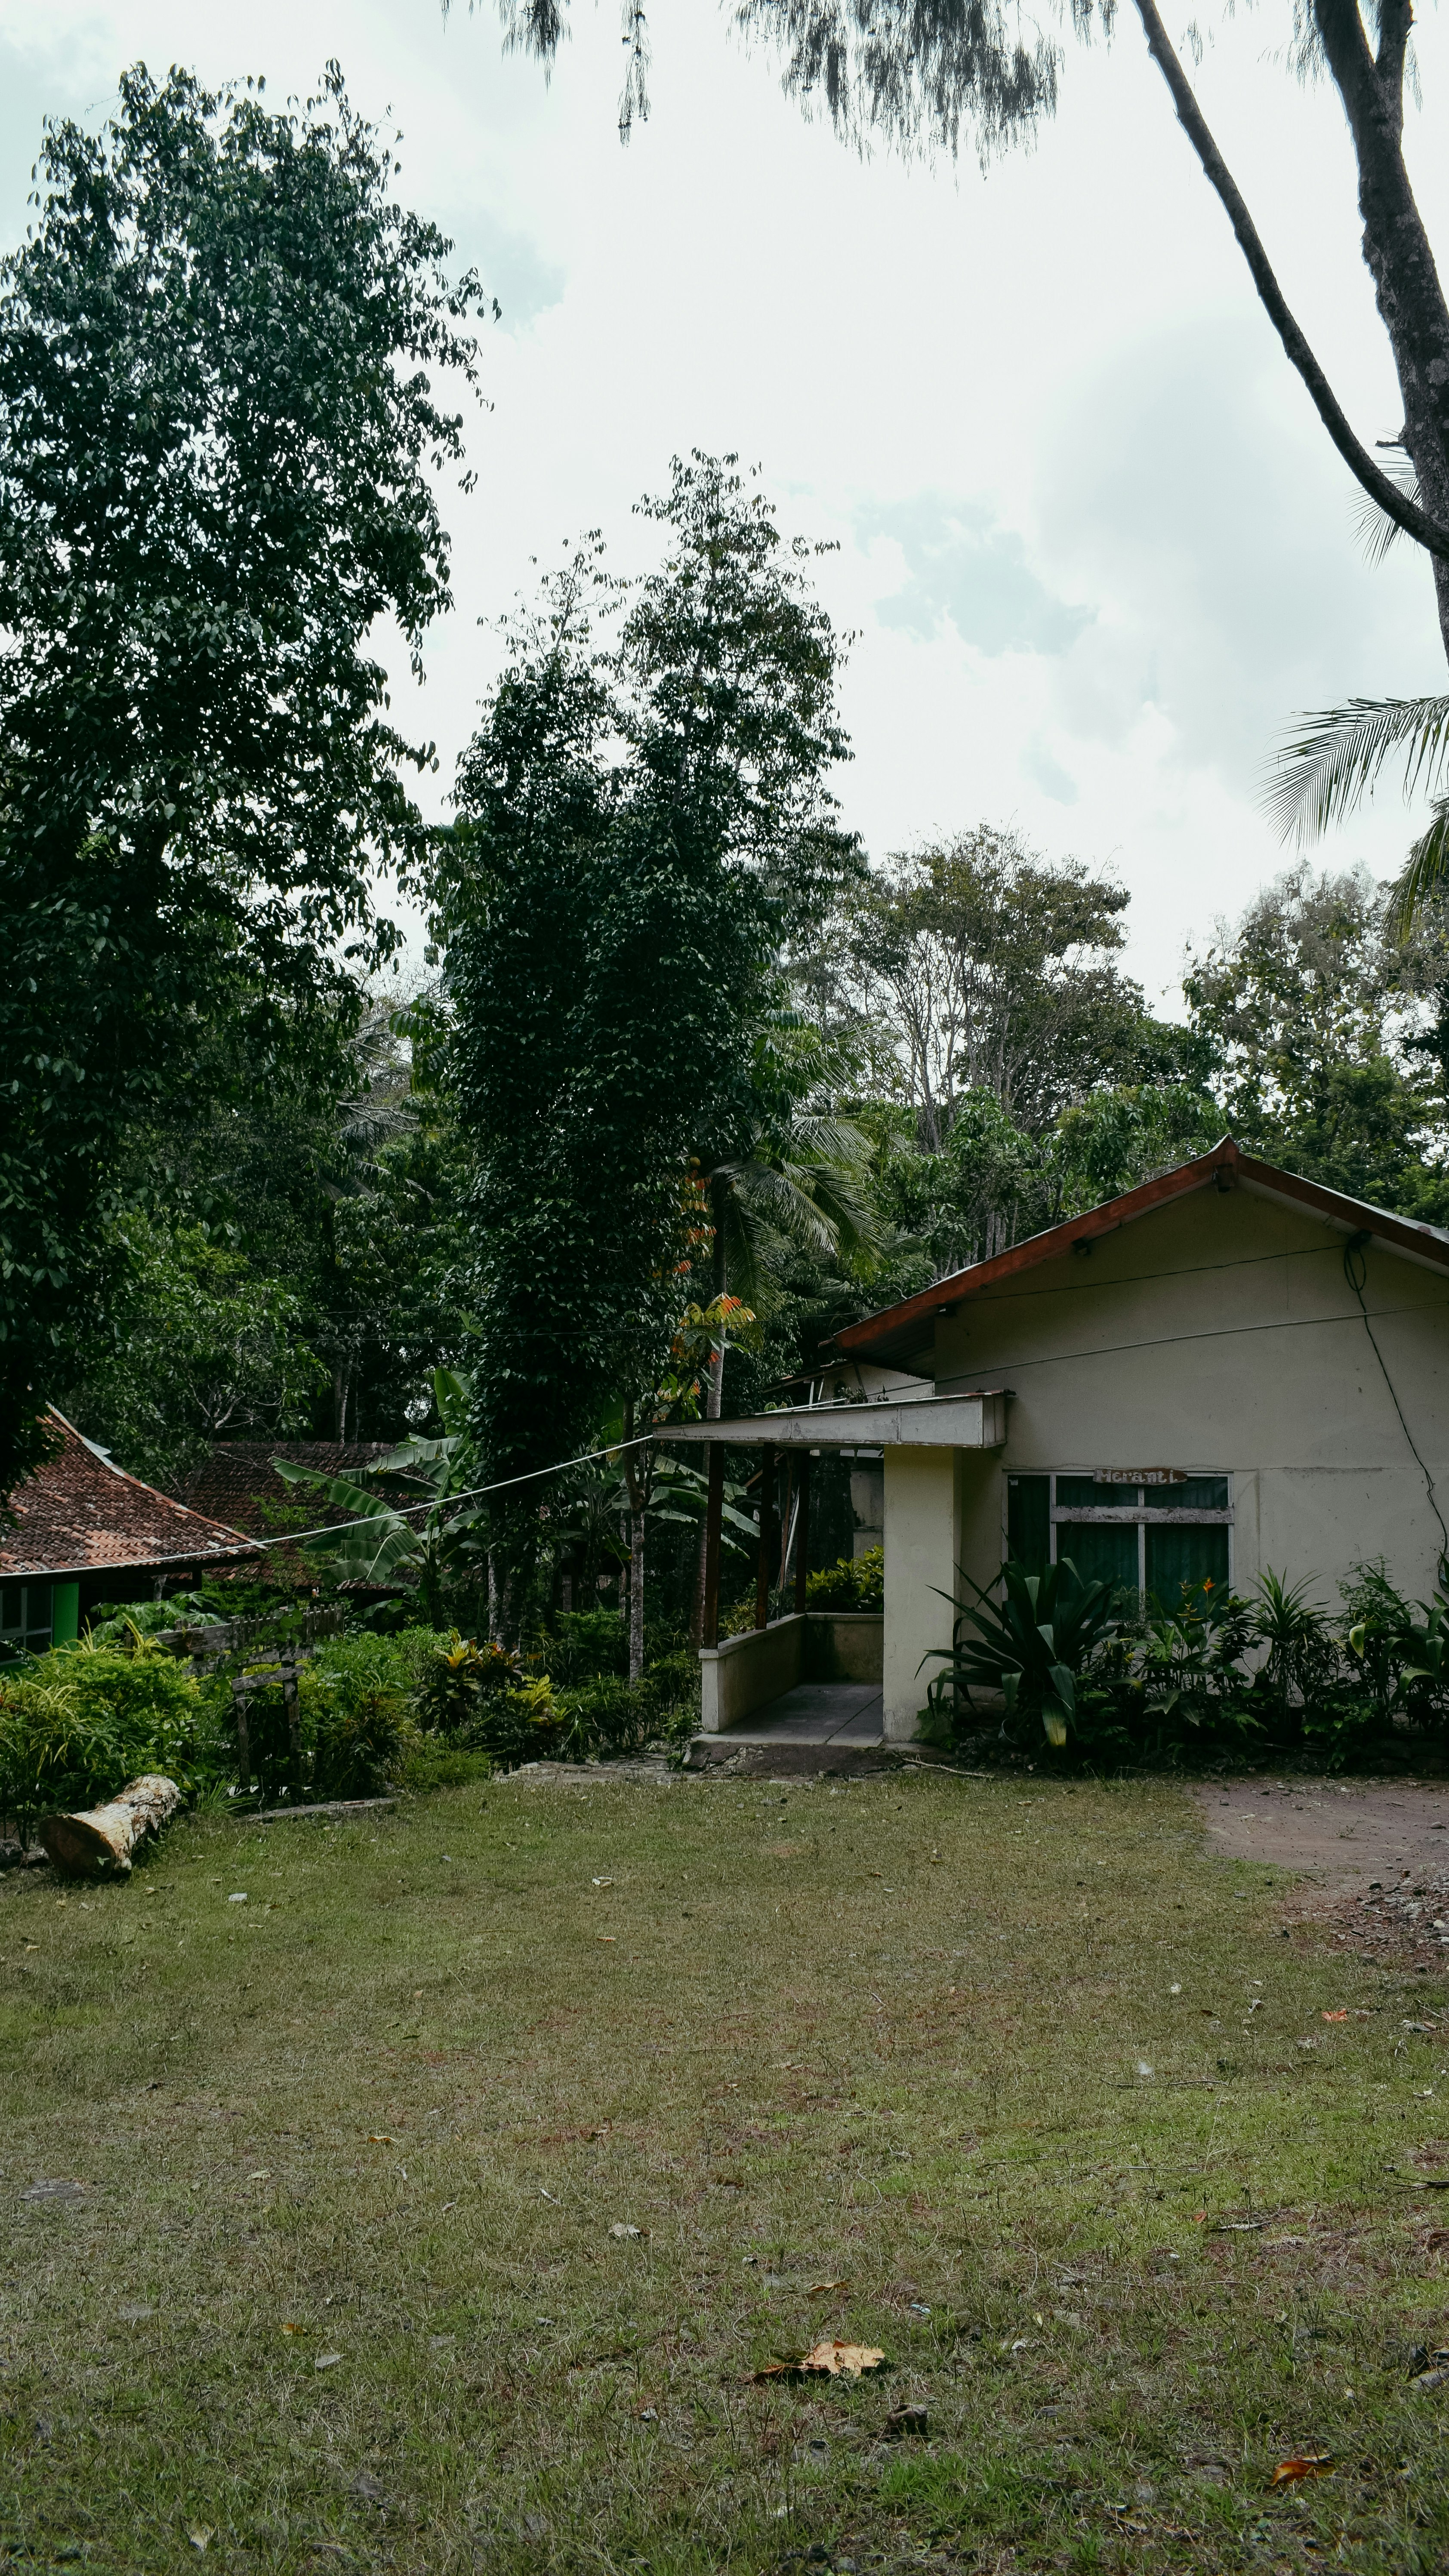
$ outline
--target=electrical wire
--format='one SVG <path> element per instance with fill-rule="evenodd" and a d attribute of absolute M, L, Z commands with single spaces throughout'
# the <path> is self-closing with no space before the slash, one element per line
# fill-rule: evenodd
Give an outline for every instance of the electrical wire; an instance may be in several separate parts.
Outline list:
<path fill-rule="evenodd" d="M 1343 1275 L 1357 1299 L 1366 1331 L 1412 1455 L 1423 1476 L 1430 1505 L 1440 1528 L 1443 1544 L 1440 1554 L 1441 1580 L 1449 1558 L 1449 1531 L 1437 1501 L 1433 1478 L 1414 1440 L 1394 1385 L 1373 1330 L 1363 1293 L 1367 1278 L 1365 1247 L 1371 1237 L 1358 1235 L 1349 1238 L 1343 1253 Z"/>
<path fill-rule="evenodd" d="M 976 1370 L 973 1387 L 961 1389 L 962 1394 L 980 1391 L 983 1378 L 1014 1374 L 1028 1367 L 1090 1360 L 1158 1347 L 1174 1347 L 1207 1340 L 1297 1329 L 1318 1329 L 1357 1321 L 1356 1315 L 1348 1314 L 1277 1319 L 1242 1326 L 1211 1328 L 1198 1332 L 1150 1337 L 1122 1344 L 1081 1347 L 1068 1351 L 1003 1359 L 992 1356 L 986 1368 Z M 1432 1310 L 1417 1305 L 1401 1309 L 1382 1310 L 1385 1315 L 1422 1314 Z"/>
<path fill-rule="evenodd" d="M 315 1537 L 335 1537 L 347 1531 L 372 1529 L 388 1517 L 404 1519 L 410 1514 L 479 1498 L 566 1472 L 580 1465 L 618 1457 L 626 1450 L 654 1445 L 670 1436 L 670 1426 L 661 1426 L 647 1433 L 522 1474 L 444 1496 L 430 1496 L 413 1503 L 391 1504 L 383 1500 L 378 1512 L 264 1538 L 248 1540 L 244 1546 L 231 1549 L 194 1549 L 144 1559 L 145 1567 L 228 1561 L 238 1556 L 255 1554 L 271 1548 L 295 1546 Z M 816 1412 L 862 1412 L 858 1404 L 836 1404 L 804 1408 Z"/>

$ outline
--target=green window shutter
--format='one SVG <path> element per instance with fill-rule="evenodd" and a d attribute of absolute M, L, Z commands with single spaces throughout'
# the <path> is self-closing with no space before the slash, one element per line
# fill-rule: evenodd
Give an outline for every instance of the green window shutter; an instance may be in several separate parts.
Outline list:
<path fill-rule="evenodd" d="M 1228 1581 L 1228 1530 L 1224 1524 L 1177 1524 L 1147 1528 L 1145 1577 L 1147 1593 L 1155 1595 L 1165 1610 L 1177 1609 L 1182 1584 L 1197 1586 L 1208 1580 L 1217 1588 L 1226 1588 Z"/>
<path fill-rule="evenodd" d="M 1032 1574 L 1044 1571 L 1050 1559 L 1050 1478 L 1045 1475 L 1009 1475 L 1007 1481 L 1008 1556 Z"/>
<path fill-rule="evenodd" d="M 1105 1581 L 1114 1592 L 1124 1590 L 1136 1595 L 1139 1587 L 1138 1528 L 1135 1523 L 1088 1522 L 1080 1523 L 1057 1523 L 1057 1560 L 1070 1559 L 1083 1581 Z"/>

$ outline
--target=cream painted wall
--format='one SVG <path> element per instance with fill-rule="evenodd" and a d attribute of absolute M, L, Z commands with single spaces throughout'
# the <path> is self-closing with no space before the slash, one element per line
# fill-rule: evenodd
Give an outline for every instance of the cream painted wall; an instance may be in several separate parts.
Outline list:
<path fill-rule="evenodd" d="M 945 1554 L 947 1526 L 957 1532 L 965 1570 L 988 1583 L 1003 1554 L 1005 1471 L 1164 1465 L 1234 1477 L 1233 1581 L 1242 1589 L 1264 1568 L 1314 1580 L 1319 1598 L 1333 1604 L 1338 1579 L 1357 1561 L 1384 1556 L 1393 1581 L 1421 1597 L 1432 1584 L 1442 1536 L 1343 1268 L 1343 1231 L 1240 1185 L 1227 1194 L 1201 1190 L 1097 1241 L 1089 1254 L 1067 1254 L 971 1300 L 936 1325 L 936 1390 L 1012 1387 L 1005 1448 L 964 1462 L 949 1502 L 941 1495 L 935 1559 Z M 1364 1302 L 1401 1403 L 1449 1518 L 1449 1275 L 1370 1244 Z M 907 1659 L 906 1642 L 893 1657 L 891 1484 L 888 1476 L 886 1673 Z M 911 1545 L 925 1555 L 924 1498 L 911 1514 Z M 912 1593 L 908 1615 L 918 1629 L 922 1613 Z"/>
<path fill-rule="evenodd" d="M 932 1448 L 890 1447 L 885 1449 L 885 1612 L 883 1666 L 884 1733 L 888 1741 L 913 1739 L 934 1665 L 919 1669 L 928 1649 L 951 1642 L 960 1540 L 960 1500 L 963 1480 L 962 1459 L 970 1455 L 974 1467 L 979 1454 Z"/>

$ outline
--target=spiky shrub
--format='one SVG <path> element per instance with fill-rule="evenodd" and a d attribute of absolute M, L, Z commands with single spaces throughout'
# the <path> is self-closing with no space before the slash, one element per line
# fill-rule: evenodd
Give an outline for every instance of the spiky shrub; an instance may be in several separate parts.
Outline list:
<path fill-rule="evenodd" d="M 1102 1581 L 1084 1582 L 1069 1559 L 1062 1559 L 1039 1574 L 1028 1574 L 1011 1561 L 1001 1567 L 999 1603 L 978 1587 L 975 1603 L 957 1610 L 951 1648 L 932 1651 L 945 1665 L 928 1687 L 928 1724 L 934 1731 L 955 1729 L 972 1703 L 972 1691 L 987 1691 L 1003 1700 L 1009 1725 L 1031 1734 L 1039 1723 L 1052 1747 L 1064 1747 L 1071 1729 L 1081 1734 L 1089 1712 L 1098 1717 L 1105 1694 L 1082 1695 L 1085 1670 L 1111 1624 L 1112 1589 Z"/>
<path fill-rule="evenodd" d="M 487 1720 L 493 1701 L 501 1694 L 517 1688 L 523 1679 L 518 1656 L 496 1644 L 465 1639 L 455 1630 L 446 1636 L 433 1636 L 430 1651 L 414 1665 L 413 1708 L 419 1723 L 426 1729 L 462 1742 Z"/>
<path fill-rule="evenodd" d="M 361 1633 L 324 1643 L 299 1678 L 304 1760 L 310 1772 L 311 1793 L 319 1799 L 376 1795 L 400 1775 L 418 1732 L 409 1712 L 407 1666 L 394 1640 Z"/>

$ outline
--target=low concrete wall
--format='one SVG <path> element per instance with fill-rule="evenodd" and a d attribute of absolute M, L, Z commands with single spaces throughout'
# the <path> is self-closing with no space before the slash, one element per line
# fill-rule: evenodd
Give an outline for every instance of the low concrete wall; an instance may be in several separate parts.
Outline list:
<path fill-rule="evenodd" d="M 701 1731 L 715 1734 L 743 1721 L 758 1708 L 793 1687 L 802 1677 L 807 1618 L 794 1615 L 728 1639 L 713 1649 L 701 1648 Z"/>
<path fill-rule="evenodd" d="M 804 1679 L 822 1682 L 881 1683 L 883 1677 L 884 1613 L 808 1612 Z"/>
<path fill-rule="evenodd" d="M 879 1682 L 883 1674 L 883 1614 L 855 1613 L 810 1613 L 790 1616 L 723 1641 L 716 1649 L 701 1649 L 701 1732 L 718 1733 L 740 1723 L 803 1680 Z"/>

